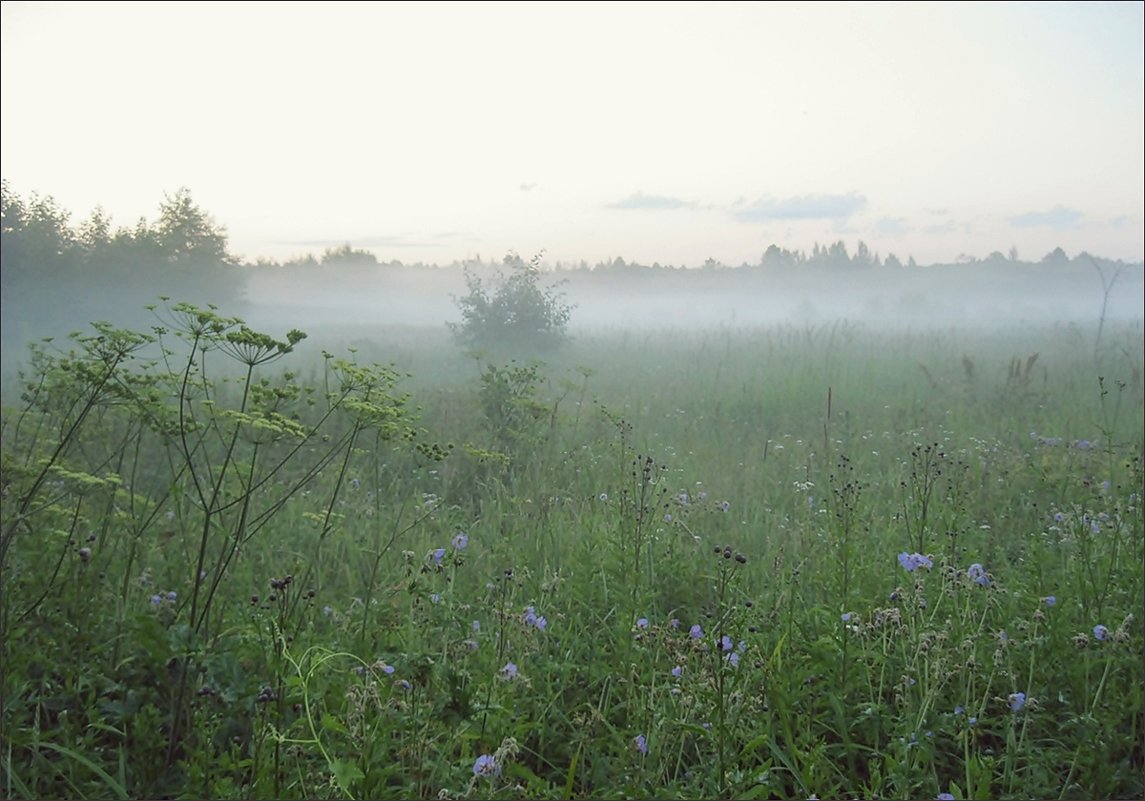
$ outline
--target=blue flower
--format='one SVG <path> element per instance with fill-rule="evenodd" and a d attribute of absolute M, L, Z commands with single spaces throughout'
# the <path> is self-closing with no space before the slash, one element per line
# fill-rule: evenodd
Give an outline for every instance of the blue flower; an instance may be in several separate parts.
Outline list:
<path fill-rule="evenodd" d="M 446 548 L 436 548 L 432 553 L 432 557 L 435 565 L 440 565 L 443 559 L 446 554 Z"/>
<path fill-rule="evenodd" d="M 1050 595 L 1043 598 L 1043 602 L 1046 607 L 1053 607 L 1056 603 L 1056 596 Z"/>
<path fill-rule="evenodd" d="M 488 778 L 501 775 L 501 767 L 492 755 L 486 754 L 482 754 L 476 760 L 473 768 L 473 772 L 475 776 Z"/>
<path fill-rule="evenodd" d="M 851 621 L 853 614 L 852 612 L 847 612 L 843 614 L 842 613 L 841 618 L 842 622 L 846 623 Z"/>
<path fill-rule="evenodd" d="M 689 636 L 693 639 L 701 639 L 703 636 L 703 632 L 702 628 L 699 624 L 695 624 L 690 628 L 689 632 Z"/>
<path fill-rule="evenodd" d="M 161 604 L 163 600 L 163 596 L 155 594 L 150 597 L 150 603 L 157 606 Z"/>
<path fill-rule="evenodd" d="M 740 660 L 740 656 L 739 653 L 733 652 L 726 655 L 726 661 L 730 663 L 733 668 L 738 668 Z"/>
<path fill-rule="evenodd" d="M 642 733 L 633 738 L 633 745 L 636 751 L 643 755 L 646 755 L 648 750 L 646 738 Z"/>
<path fill-rule="evenodd" d="M 648 619 L 642 617 L 636 621 L 636 626 L 640 629 L 647 629 L 649 625 Z"/>
<path fill-rule="evenodd" d="M 948 792 L 939 793 L 936 797 L 936 801 L 955 801 L 955 796 Z"/>
<path fill-rule="evenodd" d="M 682 672 L 682 667 L 678 665 L 671 670 L 672 676 L 677 678 L 681 676 Z"/>
<path fill-rule="evenodd" d="M 913 572 L 920 567 L 933 568 L 933 561 L 928 557 L 919 553 L 908 554 L 904 551 L 898 555 L 898 560 L 901 566 L 909 572 Z"/>
<path fill-rule="evenodd" d="M 730 503 L 726 500 L 721 502 L 719 506 L 722 512 L 728 512 L 730 508 Z"/>
<path fill-rule="evenodd" d="M 1105 641 L 1109 636 L 1109 631 L 1106 626 L 1099 624 L 1093 628 L 1093 636 L 1099 641 Z"/>
<path fill-rule="evenodd" d="M 1026 694 L 1022 692 L 1015 692 L 1010 695 L 1008 700 L 1011 711 L 1016 713 L 1022 710 L 1026 703 Z"/>
<path fill-rule="evenodd" d="M 729 636 L 723 635 L 720 640 L 720 647 L 722 651 L 731 651 L 733 647 L 733 643 Z"/>
<path fill-rule="evenodd" d="M 957 705 L 954 709 L 954 715 L 959 716 L 964 713 L 964 709 L 961 705 Z"/>
<path fill-rule="evenodd" d="M 452 539 L 452 545 L 455 551 L 460 551 L 467 548 L 469 539 L 466 533 L 458 531 Z"/>
<path fill-rule="evenodd" d="M 974 563 L 967 569 L 967 577 L 981 586 L 990 586 L 990 580 L 985 569 L 981 563 Z"/>
<path fill-rule="evenodd" d="M 507 680 L 513 680 L 517 678 L 518 674 L 518 668 L 514 663 L 508 662 L 500 671 L 501 676 Z"/>

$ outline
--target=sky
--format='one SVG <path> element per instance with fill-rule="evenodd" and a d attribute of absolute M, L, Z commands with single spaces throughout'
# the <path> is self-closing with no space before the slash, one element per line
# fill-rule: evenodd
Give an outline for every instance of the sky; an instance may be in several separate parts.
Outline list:
<path fill-rule="evenodd" d="M 497 260 L 510 251 L 565 262 L 623 259 L 649 264 L 756 263 L 768 245 L 804 251 L 836 241 L 929 264 L 1016 250 L 1021 259 L 1037 260 L 1055 248 L 1136 262 L 1145 256 L 1145 3 L 674 3 L 2 2 L 0 170 L 14 193 L 50 196 L 80 224 L 98 205 L 121 227 L 156 218 L 162 201 L 182 188 L 227 231 L 232 252 L 246 259 L 282 260 L 349 243 L 387 261 L 445 263 L 477 256 Z"/>

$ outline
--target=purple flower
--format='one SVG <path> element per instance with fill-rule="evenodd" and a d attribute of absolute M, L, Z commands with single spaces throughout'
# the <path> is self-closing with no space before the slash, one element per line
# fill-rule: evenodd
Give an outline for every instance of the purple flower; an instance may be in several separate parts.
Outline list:
<path fill-rule="evenodd" d="M 1106 626 L 1099 624 L 1093 628 L 1093 636 L 1099 641 L 1105 641 L 1109 636 L 1109 631 Z"/>
<path fill-rule="evenodd" d="M 734 652 L 727 654 L 726 659 L 731 665 L 734 668 L 738 668 L 740 660 L 740 656 L 739 653 Z"/>
<path fill-rule="evenodd" d="M 432 553 L 432 557 L 435 565 L 440 565 L 443 559 L 446 554 L 446 548 L 436 548 Z"/>
<path fill-rule="evenodd" d="M 508 662 L 500 671 L 501 676 L 507 680 L 513 680 L 517 678 L 518 674 L 518 668 L 514 663 Z"/>
<path fill-rule="evenodd" d="M 689 636 L 693 639 L 701 639 L 703 636 L 703 632 L 702 628 L 699 624 L 695 624 L 690 628 L 689 632 Z"/>
<path fill-rule="evenodd" d="M 638 734 L 633 740 L 633 746 L 641 755 L 646 755 L 648 751 L 646 737 L 642 734 Z"/>
<path fill-rule="evenodd" d="M 978 563 L 974 563 L 967 569 L 967 577 L 981 586 L 989 586 L 990 582 L 986 571 L 982 564 Z"/>
<path fill-rule="evenodd" d="M 392 666 L 381 661 L 380 668 L 385 674 L 389 675 L 395 673 L 395 668 Z"/>
<path fill-rule="evenodd" d="M 901 566 L 909 572 L 913 572 L 920 567 L 933 568 L 933 561 L 928 557 L 919 553 L 909 554 L 905 551 L 899 554 L 898 559 Z"/>
<path fill-rule="evenodd" d="M 730 651 L 733 647 L 733 643 L 729 636 L 723 635 L 720 640 L 720 647 L 722 651 Z"/>
<path fill-rule="evenodd" d="M 1053 607 L 1056 603 L 1056 596 L 1050 595 L 1043 598 L 1043 602 L 1046 607 Z"/>
<path fill-rule="evenodd" d="M 466 533 L 458 531 L 452 539 L 452 545 L 455 551 L 460 551 L 467 548 L 469 539 Z"/>
<path fill-rule="evenodd" d="M 670 620 L 669 625 L 673 630 L 677 630 L 680 626 L 680 622 L 678 618 L 674 618 Z"/>
<path fill-rule="evenodd" d="M 501 767 L 492 755 L 486 754 L 482 754 L 476 760 L 473 769 L 474 776 L 490 778 L 501 774 Z"/>
<path fill-rule="evenodd" d="M 841 618 L 842 622 L 846 623 L 851 621 L 853 614 L 852 612 L 847 612 L 843 614 L 842 613 Z"/>
<path fill-rule="evenodd" d="M 936 797 L 936 801 L 955 801 L 955 796 L 948 792 L 939 793 Z"/>
<path fill-rule="evenodd" d="M 408 680 L 402 679 L 397 682 L 397 685 L 403 689 L 403 690 L 407 691 L 411 690 L 412 686 Z"/>
<path fill-rule="evenodd" d="M 174 591 L 169 591 L 166 595 L 166 600 L 173 603 L 177 600 L 177 593 Z"/>
<path fill-rule="evenodd" d="M 1010 695 L 1008 700 L 1011 711 L 1015 713 L 1019 712 L 1026 705 L 1026 694 L 1022 692 L 1015 692 Z"/>
<path fill-rule="evenodd" d="M 681 676 L 682 672 L 682 667 L 678 665 L 671 670 L 672 676 L 677 678 Z"/>
<path fill-rule="evenodd" d="M 636 626 L 640 629 L 647 629 L 649 625 L 648 619 L 642 617 L 636 621 Z"/>
<path fill-rule="evenodd" d="M 163 600 L 162 595 L 155 594 L 150 597 L 150 603 L 157 606 L 161 604 Z"/>
<path fill-rule="evenodd" d="M 954 709 L 954 715 L 958 716 L 963 715 L 964 709 L 961 705 L 957 705 Z"/>

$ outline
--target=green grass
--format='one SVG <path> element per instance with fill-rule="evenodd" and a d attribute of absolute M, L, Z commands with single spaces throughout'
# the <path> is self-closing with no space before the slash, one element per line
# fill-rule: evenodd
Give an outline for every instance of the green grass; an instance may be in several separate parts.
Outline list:
<path fill-rule="evenodd" d="M 3 728 L 0 793 L 11 798 L 642 798 L 954 797 L 958 798 L 1141 798 L 1145 727 L 1142 329 L 1107 326 L 1095 361 L 1093 332 L 1073 326 L 885 332 L 852 324 L 748 330 L 587 332 L 541 366 L 467 357 L 442 332 L 378 328 L 318 332 L 296 345 L 244 335 L 233 322 L 184 310 L 171 316 L 165 354 L 122 331 L 73 342 L 74 356 L 43 350 L 4 401 L 2 574 Z M 927 555 L 932 566 L 906 571 L 901 553 Z"/>

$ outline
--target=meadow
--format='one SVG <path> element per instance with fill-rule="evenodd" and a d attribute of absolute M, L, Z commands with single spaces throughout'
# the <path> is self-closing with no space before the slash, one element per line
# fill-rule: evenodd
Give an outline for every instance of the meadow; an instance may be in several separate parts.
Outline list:
<path fill-rule="evenodd" d="M 1145 798 L 1145 530 L 1141 510 L 1145 441 L 1142 324 L 964 326 L 897 330 L 844 322 L 747 328 L 586 330 L 544 360 L 460 351 L 443 328 L 332 327 L 308 334 L 253 331 L 214 311 L 179 305 L 157 310 L 159 328 L 138 333 L 104 325 L 72 339 L 39 344 L 4 389 L 0 633 L 4 645 L 0 790 L 5 798 Z"/>

